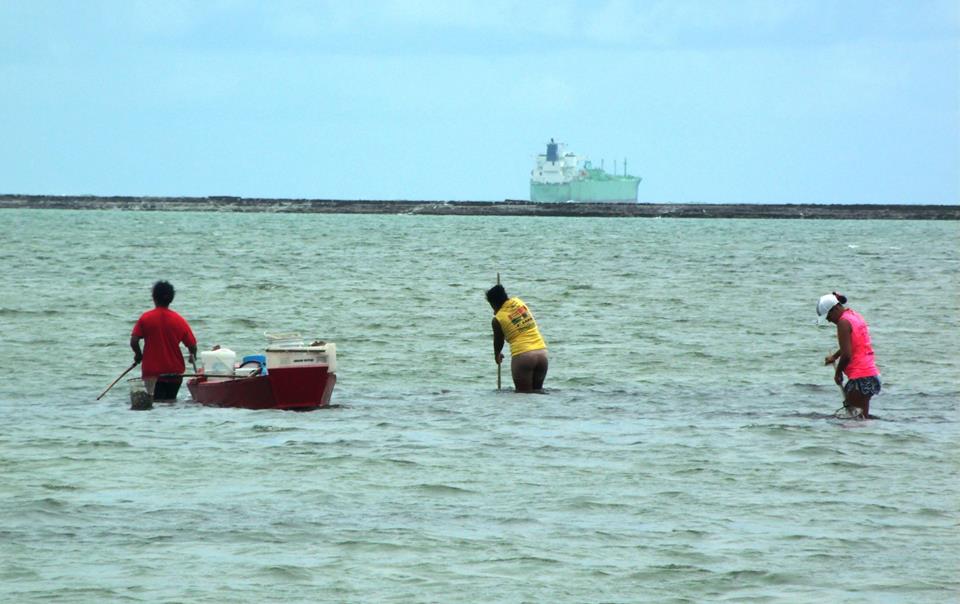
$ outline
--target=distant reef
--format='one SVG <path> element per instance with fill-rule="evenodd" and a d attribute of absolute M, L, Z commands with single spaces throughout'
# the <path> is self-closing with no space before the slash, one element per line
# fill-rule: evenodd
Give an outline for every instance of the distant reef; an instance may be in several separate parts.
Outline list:
<path fill-rule="evenodd" d="M 0 209 L 64 209 L 87 210 L 173 211 L 297 213 L 453 215 L 607 217 L 826 219 L 875 219 L 960 220 L 960 205 L 867 204 L 704 204 L 682 203 L 538 203 L 520 200 L 488 201 L 344 200 L 320 199 L 273 199 L 218 196 L 212 197 L 182 197 L 64 196 L 0 194 Z"/>

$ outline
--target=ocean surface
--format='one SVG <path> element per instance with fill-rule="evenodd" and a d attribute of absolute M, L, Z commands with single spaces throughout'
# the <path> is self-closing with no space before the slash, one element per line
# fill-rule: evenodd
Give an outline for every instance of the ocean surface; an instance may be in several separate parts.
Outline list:
<path fill-rule="evenodd" d="M 530 602 L 864 602 L 953 603 L 960 597 L 960 222 L 537 218 L 0 210 L 0 343 L 8 363 L 0 394 L 0 602 Z M 306 413 L 209 408 L 191 403 L 185 387 L 177 403 L 131 412 L 125 379 L 98 402 L 96 397 L 132 362 L 128 336 L 138 315 L 151 307 L 150 286 L 162 277 L 177 286 L 173 307 L 190 321 L 203 350 L 219 343 L 245 355 L 262 351 L 266 332 L 295 331 L 337 343 L 339 367 L 332 408 Z M 870 325 L 885 390 L 871 402 L 875 421 L 836 420 L 842 396 L 822 358 L 836 346 L 835 327 L 815 325 L 815 302 L 830 290 L 842 291 Z M 546 395 L 519 395 L 497 388 L 485 291 L 499 274 L 508 292 L 528 302 L 550 347 Z"/>

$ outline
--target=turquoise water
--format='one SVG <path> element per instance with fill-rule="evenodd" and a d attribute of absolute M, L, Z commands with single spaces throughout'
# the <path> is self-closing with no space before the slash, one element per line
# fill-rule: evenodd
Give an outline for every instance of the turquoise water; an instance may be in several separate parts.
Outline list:
<path fill-rule="evenodd" d="M 955 602 L 960 591 L 958 412 L 960 405 L 960 224 L 954 222 L 598 219 L 3 210 L 1 243 L 0 338 L 10 366 L 0 389 L 0 600 L 18 602 Z M 134 319 L 150 306 L 149 288 L 158 277 L 171 280 L 179 290 L 173 306 L 190 321 L 203 349 L 219 343 L 245 355 L 263 350 L 265 331 L 297 331 L 338 343 L 339 373 L 332 409 L 301 413 L 205 408 L 185 401 L 132 413 L 124 382 L 99 401 L 94 398 L 132 362 L 127 342 Z M 814 325 L 816 299 L 836 288 L 868 319 L 885 385 L 868 422 L 833 420 L 841 396 L 821 358 L 836 344 L 834 327 Z M 497 393 L 485 290 L 500 272 L 507 291 L 528 301 L 550 346 L 549 395 Z"/>

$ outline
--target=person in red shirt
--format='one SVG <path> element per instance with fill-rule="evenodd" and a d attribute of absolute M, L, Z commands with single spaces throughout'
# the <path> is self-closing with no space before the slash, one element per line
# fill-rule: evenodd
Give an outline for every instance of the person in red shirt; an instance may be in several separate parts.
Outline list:
<path fill-rule="evenodd" d="M 169 282 L 162 280 L 154 284 L 152 291 L 155 308 L 142 314 L 134 326 L 130 340 L 130 345 L 133 350 L 135 363 L 142 363 L 141 374 L 148 392 L 152 392 L 154 400 L 175 400 L 182 382 L 185 365 L 180 347 L 181 343 L 187 347 L 191 364 L 195 363 L 197 348 L 196 339 L 187 321 L 169 307 L 175 296 L 174 287 Z M 140 340 L 145 339 L 144 349 L 141 353 Z"/>

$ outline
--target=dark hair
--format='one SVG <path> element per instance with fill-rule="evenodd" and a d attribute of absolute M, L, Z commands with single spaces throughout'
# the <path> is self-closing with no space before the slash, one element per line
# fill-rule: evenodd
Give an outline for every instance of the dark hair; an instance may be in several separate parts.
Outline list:
<path fill-rule="evenodd" d="M 486 297 L 488 301 L 495 310 L 498 310 L 509 298 L 505 290 L 502 285 L 498 284 L 486 291 Z"/>
<path fill-rule="evenodd" d="M 832 292 L 832 293 L 837 299 L 840 304 L 846 304 L 847 302 L 847 298 L 843 295 L 837 292 Z"/>
<path fill-rule="evenodd" d="M 157 306 L 166 307 L 172 302 L 175 296 L 175 290 L 172 284 L 164 280 L 160 280 L 155 283 L 152 290 L 152 296 L 154 301 Z"/>

